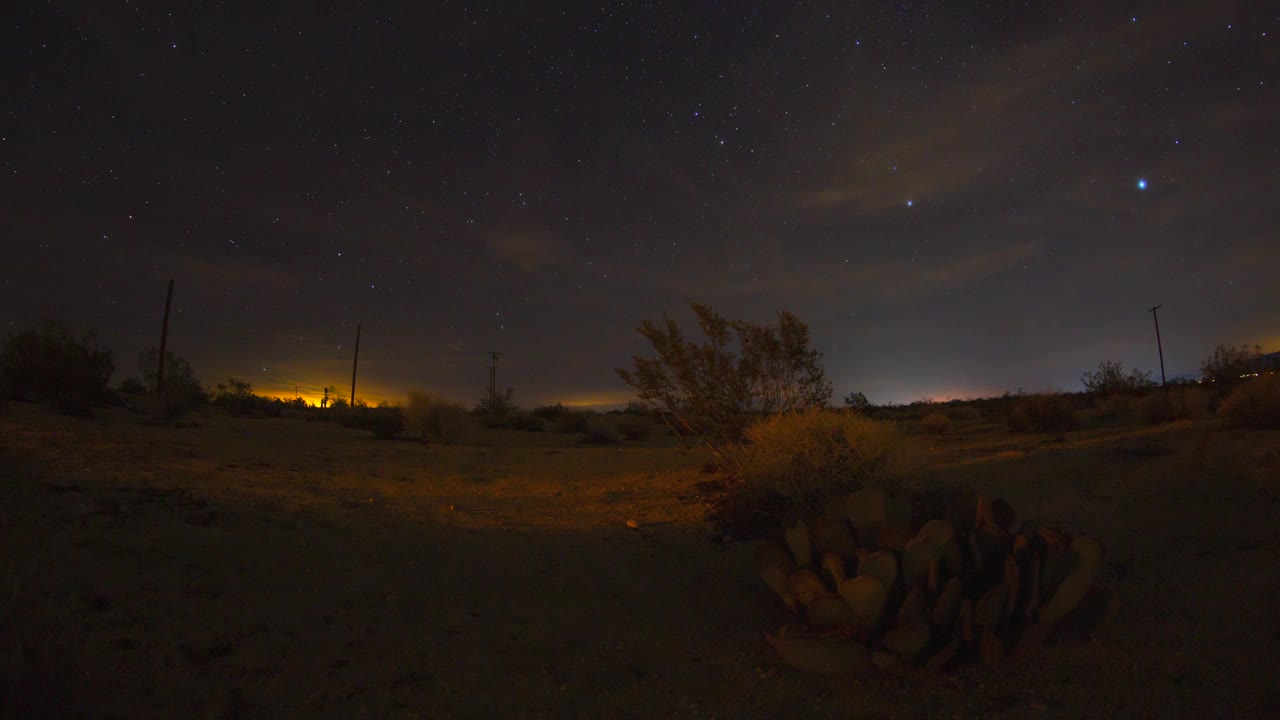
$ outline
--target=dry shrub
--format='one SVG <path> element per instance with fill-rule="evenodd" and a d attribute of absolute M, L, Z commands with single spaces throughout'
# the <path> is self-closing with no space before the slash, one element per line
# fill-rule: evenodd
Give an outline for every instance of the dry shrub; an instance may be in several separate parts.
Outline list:
<path fill-rule="evenodd" d="M 446 444 L 454 444 L 466 442 L 473 438 L 478 429 L 476 419 L 463 405 L 450 402 L 434 394 L 423 392 L 411 392 L 408 396 L 408 404 L 405 410 L 405 415 L 412 430 L 420 434 L 423 441 L 437 440 Z"/>
<path fill-rule="evenodd" d="M 757 497 L 782 496 L 794 502 L 816 502 L 835 494 L 870 485 L 882 486 L 893 483 L 902 444 L 901 433 L 894 424 L 870 419 L 862 415 L 825 409 L 812 410 L 775 415 L 754 424 L 746 430 L 746 443 L 735 451 L 733 460 L 744 491 Z"/>
<path fill-rule="evenodd" d="M 950 407 L 945 410 L 945 415 L 953 421 L 960 422 L 980 419 L 983 413 L 976 407 L 969 405 L 957 405 L 959 406 Z"/>
<path fill-rule="evenodd" d="M 952 421 L 948 416 L 938 412 L 933 412 L 926 416 L 921 421 L 920 426 L 926 434 L 935 435 L 943 434 L 950 431 L 952 427 Z"/>
<path fill-rule="evenodd" d="M 1193 420 L 1203 418 L 1209 414 L 1213 394 L 1204 388 L 1197 386 L 1190 386 L 1154 391 L 1137 402 L 1137 411 L 1143 421 L 1149 424 L 1155 424 L 1187 419 Z"/>
<path fill-rule="evenodd" d="M 655 424 L 649 417 L 630 413 L 618 415 L 615 422 L 618 429 L 627 440 L 634 441 L 643 441 L 649 439 L 655 431 Z"/>
<path fill-rule="evenodd" d="M 1011 432 L 1063 432 L 1076 429 L 1077 423 L 1071 398 L 1063 394 L 1042 393 L 1038 394 L 1017 396 L 1008 409 L 1006 418 Z"/>
<path fill-rule="evenodd" d="M 1280 375 L 1268 375 L 1245 381 L 1233 390 L 1219 408 L 1219 413 L 1232 427 L 1255 428 L 1280 428 Z"/>
<path fill-rule="evenodd" d="M 623 435 L 612 418 L 597 414 L 592 414 L 587 421 L 583 441 L 592 444 L 613 444 L 622 443 Z"/>
<path fill-rule="evenodd" d="M 1106 417 L 1117 417 L 1124 414 L 1132 413 L 1135 402 L 1135 398 L 1131 395 L 1119 394 L 1114 394 L 1095 399 L 1094 403 L 1101 416 Z"/>

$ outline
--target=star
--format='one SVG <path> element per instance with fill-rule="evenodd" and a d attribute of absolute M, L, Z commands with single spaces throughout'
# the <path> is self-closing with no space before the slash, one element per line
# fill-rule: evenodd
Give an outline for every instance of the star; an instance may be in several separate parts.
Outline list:
<path fill-rule="evenodd" d="M 908 199 L 906 203 L 908 207 L 913 207 L 914 203 L 914 201 L 910 199 Z"/>
<path fill-rule="evenodd" d="M 1137 180 L 1137 188 L 1140 190 L 1147 190 L 1147 182 L 1144 177 Z"/>

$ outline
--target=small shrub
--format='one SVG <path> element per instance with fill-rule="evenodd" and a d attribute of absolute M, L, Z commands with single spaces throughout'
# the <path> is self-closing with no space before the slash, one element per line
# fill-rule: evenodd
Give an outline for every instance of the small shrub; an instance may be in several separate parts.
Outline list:
<path fill-rule="evenodd" d="M 1011 396 L 1011 403 L 1008 408 L 1006 419 L 1011 432 L 1064 432 L 1076 429 L 1077 423 L 1073 410 L 1073 402 L 1068 396 L 1060 394 L 1042 393 L 1030 395 Z"/>
<path fill-rule="evenodd" d="M 405 413 L 409 425 L 414 432 L 419 434 L 424 443 L 433 440 L 448 444 L 465 443 L 473 438 L 478 429 L 478 421 L 463 405 L 450 402 L 438 396 L 423 392 L 411 392 L 408 396 L 408 403 Z"/>
<path fill-rule="evenodd" d="M 901 435 L 895 424 L 870 419 L 860 414 L 824 409 L 774 415 L 753 424 L 746 432 L 746 443 L 734 453 L 734 468 L 745 492 L 758 497 L 782 496 L 793 502 L 819 502 L 833 495 L 869 485 L 884 486 L 893 483 L 893 468 L 902 444 Z"/>
<path fill-rule="evenodd" d="M 649 416 L 629 413 L 624 413 L 616 417 L 615 423 L 618 429 L 627 440 L 634 441 L 641 441 L 648 440 L 653 434 L 656 426 Z"/>
<path fill-rule="evenodd" d="M 613 444 L 622 443 L 623 435 L 612 418 L 603 415 L 595 414 L 588 418 L 586 425 L 584 441 L 591 444 Z"/>
<path fill-rule="evenodd" d="M 1230 426 L 1244 428 L 1280 428 L 1280 375 L 1271 374 L 1243 382 L 1230 393 L 1219 409 L 1219 413 Z"/>
<path fill-rule="evenodd" d="M 120 384 L 120 392 L 132 395 L 141 395 L 146 393 L 146 388 L 137 377 L 128 377 Z"/>
<path fill-rule="evenodd" d="M 934 435 L 938 435 L 946 433 L 950 431 L 952 427 L 952 421 L 948 416 L 938 412 L 933 412 L 926 416 L 921 421 L 921 427 L 926 434 Z"/>
<path fill-rule="evenodd" d="M 528 432 L 542 432 L 545 428 L 545 420 L 529 411 L 517 410 L 507 414 L 505 421 L 506 426 L 513 430 Z"/>
<path fill-rule="evenodd" d="M 578 411 L 566 409 L 560 416 L 557 422 L 560 432 L 568 434 L 574 434 L 586 432 L 589 421 L 594 414 L 586 411 Z"/>

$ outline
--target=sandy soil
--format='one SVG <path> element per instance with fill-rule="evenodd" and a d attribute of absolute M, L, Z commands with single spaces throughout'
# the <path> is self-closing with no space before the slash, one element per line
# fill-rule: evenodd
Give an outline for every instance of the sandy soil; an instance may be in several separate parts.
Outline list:
<path fill-rule="evenodd" d="M 0 693 L 0 712 L 15 717 L 175 718 L 771 717 L 1280 717 L 1274 669 L 1280 664 L 1280 433 L 1221 430 L 1213 421 L 1153 427 L 1104 427 L 1055 438 L 1009 435 L 996 425 L 969 421 L 951 435 L 918 439 L 919 483 L 965 482 L 1010 500 L 1023 517 L 1095 534 L 1108 544 L 1108 581 L 1119 591 L 1119 618 L 1091 641 L 1052 644 L 1020 666 L 966 667 L 927 681 L 893 676 L 817 677 L 780 666 L 762 637 L 783 618 L 756 578 L 748 543 L 714 543 L 695 487 L 705 458 L 662 441 L 618 448 L 584 447 L 559 434 L 484 433 L 482 446 L 448 447 L 376 439 L 326 423 L 199 416 L 197 428 L 152 427 L 120 408 L 80 421 L 19 403 L 0 419 Z"/>

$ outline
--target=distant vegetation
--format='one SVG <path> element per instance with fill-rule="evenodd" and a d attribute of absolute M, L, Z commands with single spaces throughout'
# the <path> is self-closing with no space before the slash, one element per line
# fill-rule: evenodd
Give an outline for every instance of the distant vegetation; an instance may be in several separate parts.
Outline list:
<path fill-rule="evenodd" d="M 1280 375 L 1271 374 L 1240 383 L 1224 400 L 1219 411 L 1230 426 L 1244 428 L 1280 428 Z"/>
<path fill-rule="evenodd" d="M 1261 347 L 1257 345 L 1251 347 L 1245 346 L 1219 345 L 1210 356 L 1203 360 L 1201 366 L 1202 380 L 1229 385 L 1239 382 L 1243 377 L 1262 371 L 1262 356 Z"/>

